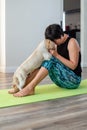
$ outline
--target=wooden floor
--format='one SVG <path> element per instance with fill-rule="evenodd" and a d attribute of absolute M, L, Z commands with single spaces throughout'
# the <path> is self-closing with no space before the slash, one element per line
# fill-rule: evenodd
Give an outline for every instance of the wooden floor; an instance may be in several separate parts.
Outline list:
<path fill-rule="evenodd" d="M 46 101 L 35 103 L 23 105 L 18 106 L 14 107 L 11 107 L 0 109 L 0 130 L 87 130 L 87 95 L 85 94 L 83 95 L 75 96 L 71 97 L 58 99 Z M 12 82 L 12 78 L 13 74 L 6 74 L 0 73 L 0 89 L 8 88 L 10 87 Z M 87 68 L 84 68 L 83 71 L 82 75 L 82 79 L 87 79 Z M 51 83 L 51 82 L 48 76 L 47 78 L 42 81 L 41 84 L 44 84 Z"/>

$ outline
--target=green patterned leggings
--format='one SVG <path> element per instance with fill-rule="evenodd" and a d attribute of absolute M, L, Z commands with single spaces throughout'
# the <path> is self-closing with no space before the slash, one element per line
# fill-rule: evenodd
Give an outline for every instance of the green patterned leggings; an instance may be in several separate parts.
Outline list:
<path fill-rule="evenodd" d="M 53 82 L 58 86 L 63 88 L 74 89 L 79 87 L 81 81 L 81 77 L 76 75 L 73 71 L 60 62 L 59 60 L 52 56 L 53 57 L 49 60 L 47 60 L 43 61 L 42 65 L 41 66 L 45 67 L 48 71 L 50 77 Z"/>

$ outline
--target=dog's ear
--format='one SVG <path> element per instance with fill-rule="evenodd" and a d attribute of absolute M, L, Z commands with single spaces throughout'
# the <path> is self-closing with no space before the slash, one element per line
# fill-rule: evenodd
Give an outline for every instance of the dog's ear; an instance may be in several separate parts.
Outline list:
<path fill-rule="evenodd" d="M 52 41 L 48 39 L 45 39 L 45 44 L 47 49 L 49 50 L 50 49 L 54 49 L 55 51 L 55 43 Z"/>
<path fill-rule="evenodd" d="M 45 41 L 46 48 L 49 49 L 50 47 L 50 41 L 51 40 L 47 39 Z"/>

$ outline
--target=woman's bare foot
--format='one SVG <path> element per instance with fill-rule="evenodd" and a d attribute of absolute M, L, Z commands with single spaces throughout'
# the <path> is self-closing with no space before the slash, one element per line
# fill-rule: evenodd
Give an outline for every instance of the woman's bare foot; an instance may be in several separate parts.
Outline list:
<path fill-rule="evenodd" d="M 34 89 L 24 88 L 18 92 L 14 94 L 13 95 L 13 96 L 18 97 L 22 97 L 32 95 L 34 95 Z"/>
<path fill-rule="evenodd" d="M 9 92 L 7 93 L 12 94 L 16 93 L 20 90 L 17 88 L 13 88 L 7 91 Z"/>

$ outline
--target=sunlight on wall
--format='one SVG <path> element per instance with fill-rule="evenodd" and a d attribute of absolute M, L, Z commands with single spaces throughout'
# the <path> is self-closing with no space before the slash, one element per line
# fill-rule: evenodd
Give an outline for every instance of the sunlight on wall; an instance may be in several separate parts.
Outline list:
<path fill-rule="evenodd" d="M 0 0 L 0 16 L 1 14 L 0 19 L 0 50 L 1 48 L 0 53 L 1 61 L 0 70 L 1 72 L 5 72 L 6 62 L 5 49 L 5 0 Z"/>
<path fill-rule="evenodd" d="M 63 12 L 63 31 L 65 31 L 65 12 Z"/>

